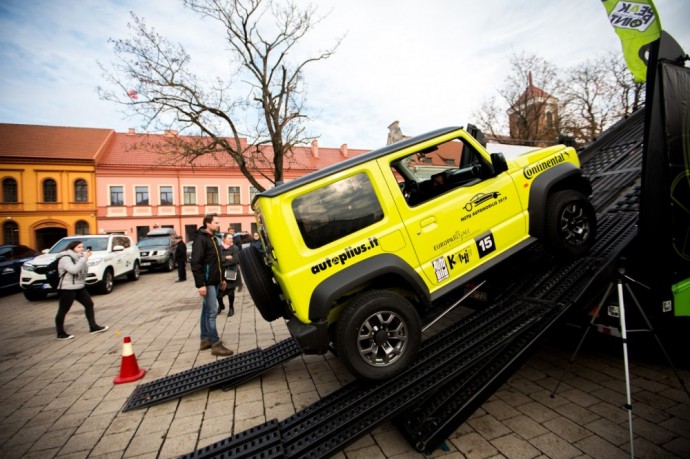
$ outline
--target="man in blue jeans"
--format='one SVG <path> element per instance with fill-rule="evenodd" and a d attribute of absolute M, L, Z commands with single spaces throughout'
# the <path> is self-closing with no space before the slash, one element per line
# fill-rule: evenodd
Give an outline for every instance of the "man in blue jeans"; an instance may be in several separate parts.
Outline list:
<path fill-rule="evenodd" d="M 217 294 L 219 289 L 223 290 L 227 287 L 223 275 L 223 271 L 221 259 L 221 250 L 215 234 L 219 229 L 220 225 L 218 214 L 205 214 L 203 224 L 197 231 L 192 249 L 191 266 L 195 284 L 200 296 L 203 297 L 200 323 L 201 339 L 200 350 L 212 349 L 212 355 L 219 356 L 231 356 L 234 352 L 224 346 L 218 335 L 216 324 L 217 310 Z"/>

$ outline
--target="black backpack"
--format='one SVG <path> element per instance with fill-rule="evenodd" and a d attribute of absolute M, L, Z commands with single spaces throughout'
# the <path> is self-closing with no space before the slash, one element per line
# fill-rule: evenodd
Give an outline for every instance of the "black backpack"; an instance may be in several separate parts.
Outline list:
<path fill-rule="evenodd" d="M 57 257 L 44 268 L 47 281 L 53 289 L 58 289 L 60 282 L 64 276 L 59 275 L 58 265 L 61 258 L 70 255 L 62 255 Z"/>

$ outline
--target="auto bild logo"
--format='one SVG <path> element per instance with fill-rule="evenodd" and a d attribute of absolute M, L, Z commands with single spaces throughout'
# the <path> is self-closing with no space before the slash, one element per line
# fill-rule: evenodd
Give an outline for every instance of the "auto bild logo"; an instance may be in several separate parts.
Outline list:
<path fill-rule="evenodd" d="M 567 152 L 562 152 L 548 159 L 526 167 L 523 170 L 524 177 L 529 180 L 530 180 L 535 176 L 548 169 L 559 164 L 566 162 L 569 155 Z"/>

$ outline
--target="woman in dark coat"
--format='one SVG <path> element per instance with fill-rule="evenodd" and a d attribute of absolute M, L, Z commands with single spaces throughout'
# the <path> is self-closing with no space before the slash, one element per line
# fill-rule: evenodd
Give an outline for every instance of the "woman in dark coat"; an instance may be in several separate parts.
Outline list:
<path fill-rule="evenodd" d="M 221 258 L 224 271 L 232 270 L 235 274 L 235 278 L 231 279 L 225 276 L 227 286 L 225 290 L 218 294 L 217 298 L 218 302 L 218 315 L 225 309 L 224 301 L 223 298 L 227 296 L 228 300 L 228 317 L 234 315 L 234 307 L 235 289 L 239 275 L 237 261 L 237 253 L 239 252 L 239 248 L 233 243 L 233 235 L 230 233 L 225 233 L 223 237 Z"/>

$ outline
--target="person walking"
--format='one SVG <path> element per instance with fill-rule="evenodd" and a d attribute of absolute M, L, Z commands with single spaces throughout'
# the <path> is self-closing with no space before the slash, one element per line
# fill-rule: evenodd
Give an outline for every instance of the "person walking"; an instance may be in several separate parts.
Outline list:
<path fill-rule="evenodd" d="M 85 250 L 82 241 L 76 240 L 68 244 L 65 251 L 59 253 L 58 272 L 60 279 L 58 286 L 59 298 L 58 311 L 55 320 L 58 340 L 66 340 L 73 339 L 74 335 L 67 333 L 64 327 L 65 318 L 75 300 L 82 304 L 85 310 L 85 314 L 91 334 L 102 333 L 109 329 L 109 326 L 101 326 L 97 324 L 95 319 L 94 304 L 86 288 L 86 279 L 88 272 L 87 262 L 91 254 L 91 249 Z"/>
<path fill-rule="evenodd" d="M 192 248 L 191 268 L 195 284 L 199 294 L 202 298 L 202 303 L 200 325 L 200 350 L 212 349 L 212 355 L 219 356 L 229 356 L 233 354 L 232 350 L 226 348 L 218 335 L 216 324 L 217 310 L 217 299 L 218 291 L 226 289 L 226 283 L 222 276 L 223 272 L 221 257 L 221 248 L 216 239 L 215 235 L 220 225 L 218 214 L 205 214 L 203 224 L 197 231 Z"/>
<path fill-rule="evenodd" d="M 175 249 L 174 257 L 177 265 L 178 271 L 178 279 L 176 282 L 186 281 L 186 258 L 187 250 L 186 245 L 181 236 L 177 236 L 176 238 L 178 242 Z"/>
<path fill-rule="evenodd" d="M 250 242 L 250 246 L 253 247 L 262 255 L 264 254 L 264 250 L 263 245 L 260 239 L 260 236 L 258 232 L 254 232 L 252 241 Z"/>
<path fill-rule="evenodd" d="M 224 272 L 224 276 L 226 283 L 226 288 L 218 294 L 218 315 L 225 309 L 223 298 L 227 296 L 228 300 L 228 317 L 234 316 L 234 303 L 236 282 L 239 276 L 237 261 L 237 255 L 239 248 L 233 243 L 233 235 L 229 232 L 224 234 L 222 245 L 222 252 L 221 256 Z"/>

